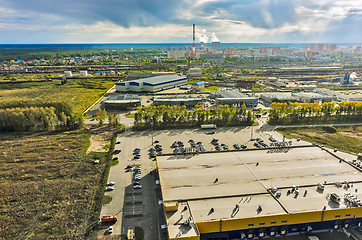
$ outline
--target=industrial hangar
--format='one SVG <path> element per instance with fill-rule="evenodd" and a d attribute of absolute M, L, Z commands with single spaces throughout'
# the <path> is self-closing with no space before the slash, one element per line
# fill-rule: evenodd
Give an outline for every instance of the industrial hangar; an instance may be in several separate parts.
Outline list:
<path fill-rule="evenodd" d="M 157 157 L 157 165 L 169 238 L 175 240 L 217 240 L 237 239 L 295 234 L 318 230 L 327 230 L 353 226 L 361 226 L 362 221 L 361 194 L 362 182 L 361 170 L 357 165 L 357 157 L 349 155 L 343 159 L 322 147 L 313 144 L 285 149 L 254 149 L 224 152 L 208 152 L 195 155 L 165 155 Z"/>
<path fill-rule="evenodd" d="M 188 81 L 188 80 L 186 76 L 178 75 L 167 75 L 163 76 L 159 76 L 140 79 L 124 82 L 120 82 L 116 83 L 116 92 L 147 92 L 151 93 L 161 91 L 172 88 L 179 87 L 177 86 L 187 85 Z"/>
<path fill-rule="evenodd" d="M 105 103 L 106 110 L 122 109 L 124 110 L 128 109 L 132 109 L 136 107 L 141 106 L 141 99 L 137 96 L 139 95 L 129 94 L 114 94 L 116 95 L 112 95 L 106 99 L 104 103 Z"/>
<path fill-rule="evenodd" d="M 226 90 L 222 91 L 219 91 L 212 95 L 211 97 L 215 98 L 217 106 L 218 105 L 235 105 L 239 107 L 245 104 L 248 107 L 253 107 L 257 106 L 258 101 L 259 97 L 251 97 L 236 91 Z"/>

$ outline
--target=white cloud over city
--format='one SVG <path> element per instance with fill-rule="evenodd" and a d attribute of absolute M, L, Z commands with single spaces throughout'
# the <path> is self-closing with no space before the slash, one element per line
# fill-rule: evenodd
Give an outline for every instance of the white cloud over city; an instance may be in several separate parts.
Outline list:
<path fill-rule="evenodd" d="M 317 1 L 307 0 L 182 0 L 176 1 L 154 0 L 107 0 L 103 1 L 93 0 L 65 0 L 61 1 L 47 0 L 3 0 L 0 9 L 0 43 L 59 43 L 63 42 L 74 43 L 155 43 L 159 42 L 186 43 L 191 42 L 192 24 L 196 24 L 199 30 L 205 29 L 210 38 L 214 32 L 222 42 L 319 42 L 358 43 L 362 42 L 362 32 L 358 30 L 362 21 L 362 0 L 321 0 Z"/>

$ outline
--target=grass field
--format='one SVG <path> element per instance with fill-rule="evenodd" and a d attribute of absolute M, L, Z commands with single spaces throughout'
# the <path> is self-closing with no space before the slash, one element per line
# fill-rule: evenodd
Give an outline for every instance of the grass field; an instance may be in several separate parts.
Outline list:
<path fill-rule="evenodd" d="M 81 113 L 85 110 L 115 83 L 114 81 L 86 80 L 69 80 L 68 83 L 61 85 L 59 81 L 49 82 L 36 82 L 13 84 L 0 84 L 0 101 L 9 101 L 32 100 L 39 100 L 64 101 L 70 103 L 73 107 L 75 112 Z"/>
<path fill-rule="evenodd" d="M 21 134 L 0 134 L 0 231 L 0 239 L 83 239 L 89 225 L 97 221 L 99 205 L 103 197 L 103 179 L 106 173 L 107 161 L 107 153 L 92 152 L 88 155 L 84 155 L 89 144 L 89 133 L 82 130 L 77 131 L 36 133 L 31 135 Z M 94 160 L 100 160 L 100 164 L 94 164 Z"/>
<path fill-rule="evenodd" d="M 335 148 L 349 152 L 357 153 L 362 153 L 362 126 L 353 126 L 349 127 L 336 127 L 332 129 L 329 127 L 322 127 L 300 128 L 278 128 L 278 132 L 282 133 L 284 135 L 288 138 L 299 138 L 309 142 L 313 142 L 333 148 Z"/>

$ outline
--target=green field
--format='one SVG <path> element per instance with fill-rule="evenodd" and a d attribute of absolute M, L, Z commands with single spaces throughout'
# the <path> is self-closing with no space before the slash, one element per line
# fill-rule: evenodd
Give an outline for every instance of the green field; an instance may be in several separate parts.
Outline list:
<path fill-rule="evenodd" d="M 362 126 L 355 126 L 351 127 L 321 127 L 299 128 L 278 128 L 278 132 L 284 135 L 288 138 L 299 138 L 309 142 L 313 142 L 333 148 L 336 148 L 344 151 L 356 153 L 362 153 Z"/>
<path fill-rule="evenodd" d="M 103 197 L 103 177 L 106 172 L 107 160 L 107 153 L 98 153 L 92 152 L 86 156 L 85 151 L 89 144 L 89 133 L 82 130 L 77 131 L 37 133 L 30 135 L 19 134 L 15 135 L 0 134 L 0 181 L 0 239 L 83 239 L 89 225 L 97 221 L 99 205 Z M 100 164 L 95 165 L 93 160 L 100 160 Z"/>
<path fill-rule="evenodd" d="M 34 82 L 15 84 L 0 84 L 0 102 L 29 100 L 52 101 L 64 101 L 70 103 L 76 113 L 81 113 L 85 110 L 104 93 L 116 83 L 113 81 L 87 80 L 71 80 L 65 84 L 60 84 L 60 81 L 46 82 Z"/>

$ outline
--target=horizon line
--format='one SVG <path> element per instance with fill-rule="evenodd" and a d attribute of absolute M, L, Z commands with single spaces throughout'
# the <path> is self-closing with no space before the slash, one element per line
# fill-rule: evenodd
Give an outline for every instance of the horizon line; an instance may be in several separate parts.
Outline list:
<path fill-rule="evenodd" d="M 120 43 L 112 42 L 114 43 L 104 42 L 105 43 L 99 42 L 86 42 L 88 43 L 82 42 L 78 42 L 80 43 L 74 42 L 69 42 L 59 43 L 50 42 L 48 43 L 0 43 L 0 45 L 36 45 L 55 44 L 53 45 L 60 44 L 137 44 L 135 45 L 144 44 L 188 44 L 192 45 L 194 43 L 190 42 L 189 43 L 175 42 L 159 42 L 157 43 L 153 42 L 141 43 L 143 42 L 131 43 L 132 42 L 126 43 Z M 362 44 L 362 42 L 220 42 L 220 44 Z M 195 44 L 202 44 L 199 42 Z M 212 43 L 211 41 L 210 44 Z"/>

